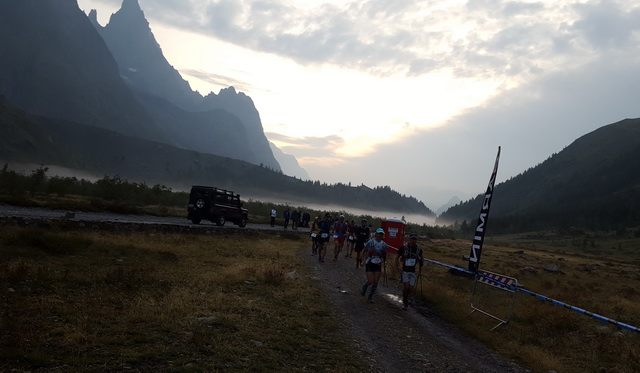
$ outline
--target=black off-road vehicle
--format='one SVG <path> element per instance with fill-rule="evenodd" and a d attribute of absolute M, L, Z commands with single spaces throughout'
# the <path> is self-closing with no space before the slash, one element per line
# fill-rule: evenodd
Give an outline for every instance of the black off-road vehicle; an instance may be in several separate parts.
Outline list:
<path fill-rule="evenodd" d="M 219 189 L 215 187 L 199 186 L 193 185 L 191 191 L 188 206 L 188 218 L 194 224 L 199 224 L 203 219 L 209 220 L 219 226 L 224 225 L 226 221 L 230 221 L 243 228 L 247 223 L 248 219 L 248 213 L 247 209 L 242 208 L 242 203 L 240 199 L 240 195 L 224 189 Z"/>

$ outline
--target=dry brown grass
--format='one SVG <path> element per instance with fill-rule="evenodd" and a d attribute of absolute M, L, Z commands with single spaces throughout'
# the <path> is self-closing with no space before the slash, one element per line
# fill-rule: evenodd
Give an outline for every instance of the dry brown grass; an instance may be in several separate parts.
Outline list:
<path fill-rule="evenodd" d="M 149 371 L 297 371 L 301 370 L 359 372 L 363 362 L 348 353 L 349 348 L 319 290 L 313 283 L 297 256 L 301 241 L 257 234 L 245 236 L 81 232 L 63 232 L 54 227 L 47 229 L 13 228 L 3 227 L 0 233 L 0 282 L 2 286 L 2 317 L 0 371 L 21 370 L 109 371 L 130 369 Z"/>
<path fill-rule="evenodd" d="M 429 264 L 423 284 L 425 299 L 437 312 L 504 355 L 510 356 L 533 368 L 535 373 L 553 370 L 560 372 L 640 372 L 640 334 L 603 322 L 582 314 L 518 292 L 512 318 L 508 325 L 489 331 L 498 321 L 477 312 L 471 314 L 472 280 L 450 275 L 445 267 Z M 522 238 L 516 236 L 488 239 L 483 251 L 481 269 L 517 278 L 522 286 L 531 291 L 636 327 L 640 325 L 640 240 L 629 237 L 625 239 L 602 235 L 588 239 L 589 250 L 574 245 L 582 245 L 583 239 L 567 237 Z M 466 262 L 462 260 L 462 255 L 469 255 L 470 242 L 459 240 L 435 240 L 425 244 L 428 258 L 466 268 Z M 474 297 L 474 305 L 501 318 L 507 318 L 511 294 L 482 284 Z M 546 272 L 543 268 L 552 264 L 557 265 L 562 273 Z M 522 272 L 525 267 L 534 268 L 538 273 Z M 481 307 L 475 301 L 482 302 Z"/>
<path fill-rule="evenodd" d="M 321 292 L 298 257 L 303 241 L 293 234 L 274 236 L 251 233 L 245 235 L 88 232 L 64 232 L 54 225 L 47 228 L 2 227 L 0 231 L 0 268 L 2 327 L 0 334 L 0 371 L 48 370 L 83 371 L 143 370 L 148 371 L 334 371 L 355 372 L 363 370 L 363 362 L 349 352 L 349 338 L 341 333 Z M 537 372 L 640 372 L 640 335 L 519 293 L 511 322 L 490 332 L 496 321 L 480 313 L 470 314 L 472 280 L 448 274 L 446 268 L 430 264 L 425 269 L 421 291 L 430 308 L 503 355 L 513 357 Z M 637 240 L 601 236 L 584 246 L 584 239 L 560 237 L 490 237 L 485 244 L 481 268 L 517 278 L 529 290 L 635 326 L 640 326 L 640 252 Z M 436 240 L 422 243 L 429 258 L 466 268 L 462 255 L 468 255 L 470 243 L 462 240 Z M 473 300 L 499 317 L 505 317 L 511 294 L 484 286 Z M 563 273 L 548 273 L 541 268 L 555 263 Z M 524 266 L 538 269 L 536 274 L 521 272 Z"/>

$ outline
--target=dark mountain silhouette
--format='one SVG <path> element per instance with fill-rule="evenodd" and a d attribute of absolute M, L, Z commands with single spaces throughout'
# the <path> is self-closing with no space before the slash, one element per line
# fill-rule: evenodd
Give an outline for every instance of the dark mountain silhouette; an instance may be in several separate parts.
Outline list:
<path fill-rule="evenodd" d="M 600 230 L 615 229 L 637 226 L 640 222 L 640 118 L 628 119 L 602 127 L 578 139 L 559 153 L 552 156 L 542 163 L 495 187 L 489 220 L 489 230 L 494 233 L 531 231 L 558 227 L 563 228 L 578 227 Z M 454 206 L 438 217 L 438 223 L 457 222 L 475 228 L 484 195 L 479 195 L 474 199 Z"/>
<path fill-rule="evenodd" d="M 310 178 L 305 169 L 300 166 L 294 156 L 285 153 L 274 144 L 271 141 L 270 144 L 271 148 L 274 155 L 280 164 L 283 170 L 288 170 L 287 174 L 290 176 L 293 176 L 303 180 L 309 180 Z"/>
<path fill-rule="evenodd" d="M 95 10 L 90 12 L 89 19 L 103 38 L 118 64 L 122 76 L 163 131 L 177 141 L 173 144 L 188 149 L 230 157 L 256 164 L 263 164 L 275 170 L 281 169 L 270 148 L 257 110 L 252 100 L 243 93 L 237 93 L 233 87 L 221 90 L 218 95 L 211 93 L 205 97 L 194 91 L 166 59 L 150 28 L 137 0 L 124 0 L 121 9 L 112 15 L 108 24 L 103 27 L 98 24 Z"/>
<path fill-rule="evenodd" d="M 435 211 L 436 215 L 440 215 L 451 207 L 461 202 L 460 198 L 456 196 L 454 196 L 449 199 L 445 204 L 440 207 Z"/>
<path fill-rule="evenodd" d="M 188 82 L 182 78 L 178 71 L 169 64 L 162 52 L 139 5 L 137 0 L 124 0 L 121 9 L 112 15 L 107 25 L 103 27 L 97 22 L 97 12 L 93 9 L 89 15 L 89 19 L 104 40 L 119 66 L 120 73 L 128 84 L 136 90 L 156 95 L 184 109 L 192 109 L 195 103 L 202 100 L 202 96 L 192 90 Z"/>
<path fill-rule="evenodd" d="M 127 135 L 136 136 L 156 141 L 165 141 L 166 137 L 143 108 L 139 105 L 131 91 L 120 78 L 117 65 L 105 44 L 86 17 L 79 9 L 75 1 L 7 0 L 0 3 L 0 92 L 11 102 L 30 113 L 72 121 L 115 131 Z"/>
<path fill-rule="evenodd" d="M 411 197 L 405 197 L 387 187 L 368 188 L 364 187 L 350 187 L 343 184 L 330 185 L 309 181 L 302 181 L 265 167 L 258 166 L 244 161 L 196 152 L 120 134 L 115 132 L 72 122 L 30 115 L 12 105 L 0 94 L 0 161 L 11 166 L 15 163 L 62 167 L 82 171 L 82 174 L 91 174 L 98 178 L 105 176 L 119 176 L 124 179 L 149 185 L 161 184 L 180 190 L 188 190 L 192 184 L 212 185 L 233 190 L 242 194 L 244 199 L 248 196 L 265 196 L 277 199 L 306 201 L 313 203 L 395 212 L 402 214 L 415 213 L 429 215 L 434 215 L 424 204 Z M 93 140 L 100 137 L 99 143 Z"/>
<path fill-rule="evenodd" d="M 155 95 L 140 92 L 137 96 L 139 100 L 149 111 L 153 117 L 166 133 L 170 134 L 173 140 L 172 144 L 179 147 L 204 153 L 213 154 L 246 161 L 255 164 L 260 164 L 261 158 L 256 155 L 252 148 L 248 146 L 249 138 L 243 125 L 237 117 L 223 109 L 217 109 L 204 112 L 193 112 L 187 111 Z M 281 169 L 277 166 L 276 170 Z"/>
<path fill-rule="evenodd" d="M 126 75 L 127 71 L 145 73 L 146 69 L 120 69 L 104 41 L 86 15 L 79 10 L 75 1 L 10 0 L 0 3 L 0 162 L 9 165 L 58 166 L 84 175 L 105 176 L 119 176 L 130 181 L 165 185 L 179 189 L 187 189 L 193 184 L 212 185 L 236 190 L 244 195 L 256 195 L 395 212 L 432 214 L 420 201 L 401 195 L 387 187 L 377 188 L 334 186 L 309 181 L 305 182 L 282 174 L 277 164 L 269 160 L 260 166 L 240 160 L 203 153 L 212 148 L 223 153 L 238 149 L 257 159 L 264 156 L 257 144 L 263 140 L 272 160 L 273 156 L 262 130 L 259 115 L 250 98 L 232 88 L 222 90 L 219 95 L 210 94 L 206 98 L 192 92 L 176 71 L 166 63 L 156 43 L 149 49 L 158 53 L 144 56 L 149 59 L 157 58 L 154 66 L 158 68 L 156 80 L 165 80 L 168 85 L 152 85 L 151 76 Z M 174 126 L 190 126 L 189 131 L 175 133 L 170 126 L 158 126 L 154 120 L 163 117 Z M 137 1 L 125 1 L 123 18 L 130 11 L 138 11 Z M 198 152 L 170 145 L 177 142 L 182 146 L 190 141 L 192 147 L 201 146 L 204 152 Z M 147 42 L 154 40 L 145 20 L 137 30 L 148 32 Z M 190 109 L 189 97 L 197 97 Z M 228 135 L 229 130 L 235 135 L 232 141 Z M 153 108 L 150 116 L 145 108 Z M 135 40 L 135 33 L 128 35 Z"/>

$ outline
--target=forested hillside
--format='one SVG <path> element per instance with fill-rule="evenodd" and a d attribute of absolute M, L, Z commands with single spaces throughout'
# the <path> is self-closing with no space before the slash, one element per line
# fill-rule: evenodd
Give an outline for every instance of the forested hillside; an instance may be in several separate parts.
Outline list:
<path fill-rule="evenodd" d="M 490 230 L 496 233 L 505 232 L 529 231 L 557 227 L 582 227 L 592 229 L 616 229 L 637 226 L 640 222 L 640 119 L 628 119 L 602 127 L 580 138 L 559 153 L 554 155 L 539 165 L 495 187 L 489 222 Z M 456 205 L 439 216 L 439 223 L 454 222 L 471 226 L 476 223 L 482 202 L 483 194 L 472 200 Z"/>

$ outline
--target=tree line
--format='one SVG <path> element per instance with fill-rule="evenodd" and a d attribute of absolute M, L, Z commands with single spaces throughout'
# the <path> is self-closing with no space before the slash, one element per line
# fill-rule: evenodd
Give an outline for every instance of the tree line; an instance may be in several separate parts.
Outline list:
<path fill-rule="evenodd" d="M 11 170 L 6 163 L 0 171 L 0 193 L 2 201 L 9 204 L 34 207 L 41 206 L 40 202 L 35 201 L 33 197 L 43 197 L 48 200 L 47 207 L 72 208 L 80 210 L 97 210 L 131 214 L 148 213 L 148 209 L 143 212 L 140 207 L 152 205 L 157 206 L 185 208 L 185 215 L 189 196 L 189 192 L 174 191 L 169 187 L 159 184 L 151 186 L 141 183 L 128 181 L 118 176 L 104 176 L 101 180 L 91 181 L 83 178 L 47 175 L 48 167 L 40 167 L 27 174 Z M 319 210 L 301 206 L 294 206 L 250 199 L 243 201 L 243 206 L 249 210 L 251 220 L 259 222 L 263 219 L 266 224 L 272 207 L 277 210 L 279 218 L 285 209 L 310 213 L 312 221 L 315 216 L 322 218 L 326 212 L 335 217 L 343 215 L 359 224 L 364 217 L 374 227 L 379 227 L 383 218 L 370 215 L 351 214 L 346 210 Z M 420 225 L 408 222 L 406 232 L 414 232 L 432 238 L 456 238 L 458 230 L 451 227 Z M 388 187 L 371 188 L 372 193 L 376 193 L 380 196 L 387 196 L 393 200 L 401 196 Z M 69 200 L 75 196 L 87 197 L 88 201 L 74 204 Z M 348 190 L 353 187 L 343 184 L 338 184 L 336 193 L 340 196 L 340 190 Z M 58 207 L 54 198 L 68 198 Z M 327 184 L 319 184 L 311 181 L 321 188 L 332 188 Z"/>

